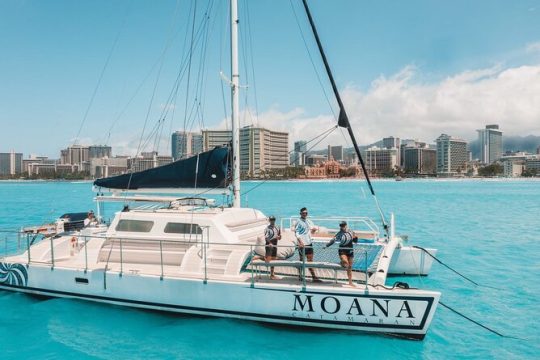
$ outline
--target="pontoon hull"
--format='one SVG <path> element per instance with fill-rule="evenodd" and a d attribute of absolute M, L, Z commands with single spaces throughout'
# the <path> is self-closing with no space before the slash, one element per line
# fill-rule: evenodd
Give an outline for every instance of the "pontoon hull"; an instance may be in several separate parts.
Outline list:
<path fill-rule="evenodd" d="M 427 276 L 429 273 L 433 262 L 433 258 L 420 249 L 412 246 L 405 246 L 395 249 L 389 269 L 388 273 L 395 276 L 400 275 L 418 275 Z M 437 254 L 437 249 L 425 249 L 434 256 Z"/>
<path fill-rule="evenodd" d="M 27 272 L 0 283 L 0 289 L 10 290 L 55 297 L 74 298 L 106 303 L 173 312 L 227 317 L 283 324 L 394 334 L 408 338 L 423 339 L 430 324 L 440 296 L 438 292 L 399 289 L 389 290 L 370 288 L 367 294 L 362 287 L 355 292 L 342 288 L 309 286 L 303 291 L 301 285 L 256 283 L 253 287 L 249 281 L 224 281 L 177 278 L 161 278 L 156 276 L 108 272 L 105 277 L 103 270 L 88 271 L 56 268 L 31 264 L 30 266 L 19 265 L 18 272 Z"/>

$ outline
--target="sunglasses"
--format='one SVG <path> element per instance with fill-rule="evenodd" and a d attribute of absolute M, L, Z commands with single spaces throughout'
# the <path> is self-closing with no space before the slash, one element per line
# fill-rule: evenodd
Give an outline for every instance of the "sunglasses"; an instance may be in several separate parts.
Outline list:
<path fill-rule="evenodd" d="M 307 215 L 309 213 L 307 212 L 302 212 L 299 214 L 303 215 Z"/>

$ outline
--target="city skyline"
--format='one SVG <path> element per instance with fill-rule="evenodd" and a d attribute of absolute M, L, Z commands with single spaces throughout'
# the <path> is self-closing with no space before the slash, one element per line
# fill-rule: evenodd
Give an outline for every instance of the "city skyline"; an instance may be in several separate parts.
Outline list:
<path fill-rule="evenodd" d="M 400 4 L 366 3 L 344 0 L 330 3 L 312 0 L 311 5 L 354 128 L 360 143 L 368 144 L 391 133 L 431 141 L 444 131 L 472 141 L 475 130 L 487 123 L 498 123 L 509 134 L 540 134 L 540 77 L 540 26 L 537 20 L 540 10 L 534 1 L 519 2 L 485 1 L 446 4 L 421 1 Z M 124 154 L 132 153 L 139 145 L 147 113 L 149 129 L 164 111 L 170 111 L 164 130 L 184 130 L 185 105 L 194 101 L 193 93 L 185 99 L 185 85 L 174 107 L 167 103 L 185 46 L 183 39 L 190 24 L 187 16 L 190 2 L 165 1 L 160 4 L 98 1 L 86 3 L 61 1 L 50 3 L 29 0 L 24 2 L 11 1 L 0 3 L 0 22 L 6 35 L 0 41 L 5 56 L 0 59 L 4 86 L 0 91 L 0 120 L 3 126 L 0 141 L 6 149 L 17 148 L 20 125 L 24 126 L 29 153 L 52 156 L 58 148 L 81 142 L 111 145 Z M 254 49 L 241 58 L 241 82 L 247 85 L 241 124 L 290 130 L 291 139 L 309 139 L 333 125 L 335 121 L 307 54 L 295 20 L 296 15 L 319 74 L 323 72 L 298 4 L 293 2 L 294 13 L 288 1 L 254 1 L 241 15 L 244 33 L 252 37 L 252 47 L 244 37 L 244 49 Z M 222 80 L 218 71 L 228 72 L 227 54 L 222 51 L 226 10 L 219 2 L 209 13 L 214 25 L 208 39 L 208 54 L 204 81 L 207 90 L 199 119 L 188 124 L 186 131 L 220 127 L 225 120 L 221 92 Z M 170 136 L 161 136 L 161 148 L 169 148 Z M 329 140 L 335 145 L 342 136 L 337 131 Z M 209 2 L 202 1 L 198 13 L 201 17 Z M 324 91 L 330 91 L 326 79 L 322 76 Z M 338 18 L 345 27 L 331 26 Z M 410 21 L 422 17 L 422 22 Z"/>

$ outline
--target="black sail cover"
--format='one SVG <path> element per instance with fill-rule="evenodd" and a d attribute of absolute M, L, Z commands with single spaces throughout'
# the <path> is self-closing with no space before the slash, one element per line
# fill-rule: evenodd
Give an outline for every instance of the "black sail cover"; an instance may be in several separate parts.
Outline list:
<path fill-rule="evenodd" d="M 143 189 L 184 188 L 216 188 L 228 186 L 228 167 L 230 163 L 228 160 L 229 150 L 227 147 L 218 147 L 214 149 L 189 158 L 176 161 L 169 164 L 138 172 L 131 173 L 105 178 L 101 178 L 94 181 L 95 186 L 112 189 L 132 190 Z"/>

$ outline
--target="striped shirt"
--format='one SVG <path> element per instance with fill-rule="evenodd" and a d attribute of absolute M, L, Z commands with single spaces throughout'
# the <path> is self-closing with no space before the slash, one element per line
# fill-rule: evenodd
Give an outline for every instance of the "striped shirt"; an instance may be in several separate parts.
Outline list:
<path fill-rule="evenodd" d="M 277 226 L 269 224 L 265 229 L 265 239 L 267 243 L 270 242 L 270 241 L 278 238 L 280 234 L 280 230 Z"/>
<path fill-rule="evenodd" d="M 351 231 L 346 231 L 340 230 L 330 241 L 326 246 L 328 247 L 335 243 L 337 241 L 339 244 L 340 248 L 352 248 L 353 246 L 353 242 L 357 242 L 357 239 Z"/>
<path fill-rule="evenodd" d="M 313 222 L 312 221 L 308 219 L 304 219 L 300 218 L 297 222 L 296 224 L 295 231 L 296 237 L 301 240 L 304 244 L 305 245 L 312 245 L 311 231 L 315 226 Z"/>

